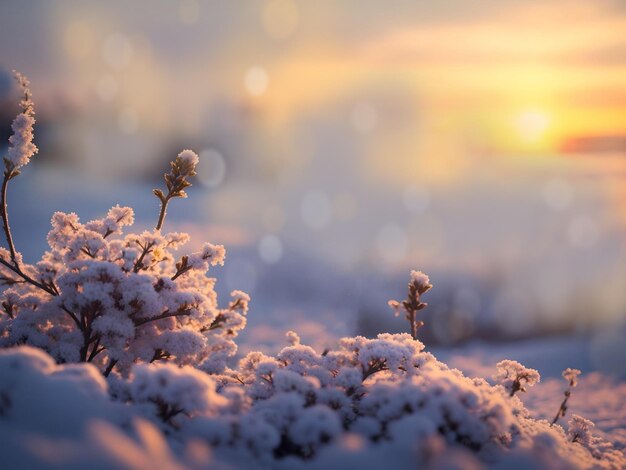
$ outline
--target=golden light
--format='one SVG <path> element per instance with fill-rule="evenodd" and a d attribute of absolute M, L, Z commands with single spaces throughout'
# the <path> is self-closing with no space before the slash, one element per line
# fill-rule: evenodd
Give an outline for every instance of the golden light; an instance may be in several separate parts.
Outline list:
<path fill-rule="evenodd" d="M 515 120 L 515 128 L 520 138 L 524 141 L 530 143 L 535 143 L 541 140 L 544 136 L 551 123 L 551 119 L 549 115 L 542 111 L 537 109 L 527 109 L 518 114 Z"/>
<path fill-rule="evenodd" d="M 264 7 L 261 20 L 266 33 L 271 37 L 277 39 L 285 39 L 292 35 L 298 26 L 299 18 L 298 8 L 294 2 L 290 0 L 271 0 Z"/>
<path fill-rule="evenodd" d="M 66 53 L 74 60 L 80 60 L 86 58 L 91 53 L 94 43 L 94 38 L 89 25 L 82 21 L 74 21 L 67 26 L 64 36 L 64 45 Z"/>
<path fill-rule="evenodd" d="M 266 91 L 268 87 L 269 83 L 269 77 L 267 72 L 264 68 L 260 67 L 251 67 L 246 73 L 244 80 L 244 85 L 246 90 L 250 95 L 254 96 L 258 96 L 263 95 Z"/>

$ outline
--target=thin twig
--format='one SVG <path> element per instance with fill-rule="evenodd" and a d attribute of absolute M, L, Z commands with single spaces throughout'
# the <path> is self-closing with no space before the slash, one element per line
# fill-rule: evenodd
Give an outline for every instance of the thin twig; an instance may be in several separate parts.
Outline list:
<path fill-rule="evenodd" d="M 104 377 L 108 377 L 118 361 L 117 359 L 113 359 L 111 358 L 108 365 L 103 373 Z"/>
<path fill-rule="evenodd" d="M 7 208 L 7 191 L 8 183 L 15 174 L 14 171 L 5 170 L 4 177 L 1 189 L 0 210 L 2 218 L 4 232 L 10 252 L 11 260 L 15 266 L 15 267 L 19 269 L 19 265 L 17 261 L 15 248 L 10 229 Z"/>
<path fill-rule="evenodd" d="M 189 309 L 179 309 L 179 310 L 172 312 L 168 310 L 157 316 L 148 318 L 138 319 L 134 320 L 134 325 L 137 327 L 145 324 L 150 322 L 171 317 L 184 316 L 189 316 L 191 313 Z"/>
<path fill-rule="evenodd" d="M 134 273 L 138 273 L 141 269 L 143 266 L 143 261 L 146 255 L 151 252 L 155 244 L 155 242 L 146 243 L 146 244 L 147 245 L 143 246 L 142 245 L 138 242 L 140 246 L 142 246 L 142 252 L 140 256 L 137 260 L 134 265 L 133 270 Z"/>
<path fill-rule="evenodd" d="M 100 336 L 97 336 L 93 345 L 92 348 L 91 352 L 87 360 L 87 362 L 91 362 L 97 355 L 105 349 L 104 347 L 100 348 Z"/>
<path fill-rule="evenodd" d="M 161 200 L 161 205 L 160 212 L 157 224 L 156 225 L 156 230 L 160 230 L 162 227 L 166 214 L 166 209 L 170 199 L 172 198 L 171 193 L 164 197 L 165 198 Z"/>
<path fill-rule="evenodd" d="M 36 281 L 22 271 L 20 267 L 13 265 L 9 262 L 0 257 L 0 264 L 6 267 L 21 277 L 27 282 L 31 284 L 48 293 L 53 296 L 58 296 L 58 291 L 54 288 L 43 283 Z"/>
<path fill-rule="evenodd" d="M 363 371 L 363 376 L 362 381 L 365 381 L 367 378 L 376 373 L 385 370 L 387 370 L 386 359 L 375 359 L 368 365 L 368 369 Z"/>
<path fill-rule="evenodd" d="M 58 295 L 58 290 L 54 287 L 35 280 L 22 271 L 17 258 L 17 254 L 13 240 L 12 234 L 10 229 L 8 213 L 7 192 L 8 183 L 12 178 L 18 174 L 15 170 L 5 170 L 3 181 L 0 191 L 0 215 L 2 219 L 3 229 L 6 241 L 10 252 L 11 262 L 0 257 L 0 263 L 21 277 L 25 281 L 54 296 Z"/>
<path fill-rule="evenodd" d="M 556 414 L 551 423 L 551 426 L 555 424 L 560 419 L 558 418 L 564 417 L 567 409 L 567 403 L 571 395 L 571 387 L 564 392 L 565 397 L 562 402 Z"/>
<path fill-rule="evenodd" d="M 177 271 L 171 278 L 172 281 L 175 281 L 178 277 L 192 269 L 192 266 L 185 266 L 187 267 L 177 270 Z"/>

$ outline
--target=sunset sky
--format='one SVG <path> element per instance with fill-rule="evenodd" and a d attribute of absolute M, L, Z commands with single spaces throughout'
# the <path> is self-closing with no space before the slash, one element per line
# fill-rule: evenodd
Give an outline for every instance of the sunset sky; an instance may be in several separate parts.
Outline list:
<path fill-rule="evenodd" d="M 326 1 L 312 3 L 277 0 L 248 2 L 243 10 L 227 3 L 189 1 L 177 2 L 151 2 L 152 16 L 115 7 L 116 2 L 98 3 L 56 2 L 52 5 L 23 2 L 1 7 L 16 20 L 2 27 L 0 51 L 5 65 L 46 72 L 46 85 L 57 89 L 68 78 L 78 99 L 122 103 L 130 118 L 149 128 L 163 129 L 178 125 L 202 126 L 202 103 L 228 99 L 261 109 L 264 125 L 279 134 L 302 115 L 323 113 L 343 97 L 395 100 L 396 109 L 376 110 L 379 122 L 403 120 L 403 107 L 416 114 L 420 129 L 504 152 L 556 151 L 570 137 L 626 135 L 626 11 L 619 1 L 576 2 L 566 1 L 544 2 L 390 2 L 382 9 L 377 2 L 359 2 L 359 8 Z M 22 37 L 26 30 L 30 37 L 16 45 L 8 37 Z"/>
<path fill-rule="evenodd" d="M 127 2 L 27 1 L 1 4 L 0 42 L 0 64 L 5 84 L 13 67 L 29 75 L 37 102 L 39 162 L 54 162 L 39 189 L 52 201 L 67 188 L 67 170 L 78 171 L 81 178 L 98 182 L 153 181 L 174 152 L 189 146 L 201 153 L 200 179 L 205 191 L 197 190 L 186 215 L 196 231 L 213 233 L 218 242 L 257 250 L 259 259 L 243 269 L 260 275 L 261 267 L 278 268 L 291 251 L 350 270 L 368 269 L 400 275 L 410 268 L 455 270 L 503 283 L 504 303 L 523 281 L 542 309 L 571 311 L 572 293 L 590 284 L 608 316 L 623 315 L 626 304 L 626 188 L 626 8 L 621 1 L 459 1 L 413 2 L 256 0 L 244 3 L 185 1 L 134 2 L 147 8 L 129 8 Z M 108 195 L 103 186 L 84 211 L 103 206 Z M 52 207 L 41 207 L 38 217 L 46 227 Z"/>

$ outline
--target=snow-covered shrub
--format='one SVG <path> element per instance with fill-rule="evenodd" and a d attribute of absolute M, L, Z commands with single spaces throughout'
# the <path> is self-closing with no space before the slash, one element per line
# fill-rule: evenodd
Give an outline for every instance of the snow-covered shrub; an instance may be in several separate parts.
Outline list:
<path fill-rule="evenodd" d="M 6 187 L 37 149 L 32 143 L 33 106 L 27 81 L 18 74 L 19 83 L 24 87 L 23 111 L 14 122 L 9 153 L 5 160 L 4 181 L 0 204 L 6 241 L 9 249 L 0 249 L 0 280 L 6 287 L 1 302 L 4 313 L 0 322 L 0 346 L 27 344 L 44 349 L 59 362 L 91 362 L 107 376 L 114 369 L 126 375 L 133 363 L 168 360 L 180 365 L 193 364 L 209 372 L 220 372 L 237 349 L 233 339 L 245 325 L 249 299 L 245 293 L 235 291 L 229 306 L 222 309 L 218 307 L 213 278 L 206 276 L 209 267 L 224 263 L 224 246 L 207 243 L 197 252 L 181 256 L 175 252 L 189 240 L 187 233 L 161 233 L 168 204 L 172 198 L 183 197 L 198 164 L 198 156 L 188 149 L 181 152 L 171 164 L 171 169 L 165 176 L 167 193 L 157 189 L 153 191 L 162 204 L 156 229 L 123 235 L 123 229 L 133 224 L 134 214 L 132 208 L 114 206 L 104 218 L 82 223 L 76 214 L 55 213 L 52 218 L 52 228 L 48 235 L 49 249 L 34 267 L 24 263 L 12 240 L 7 211 Z"/>
<path fill-rule="evenodd" d="M 161 204 L 156 229 L 138 234 L 122 234 L 135 218 L 132 209 L 116 206 L 103 218 L 82 224 L 76 214 L 55 213 L 48 239 L 50 248 L 35 266 L 27 265 L 15 249 L 8 222 L 6 188 L 37 150 L 32 142 L 33 108 L 27 81 L 18 74 L 18 82 L 24 89 L 21 114 L 16 118 L 5 168 L 0 208 L 7 249 L 0 249 L 3 312 L 0 328 L 0 396 L 0 455 L 8 468 L 112 468 L 121 469 L 248 468 L 321 469 L 389 466 L 395 468 L 624 468 L 624 454 L 590 432 L 594 423 L 574 415 L 567 432 L 557 424 L 533 419 L 516 393 L 539 382 L 539 373 L 511 360 L 500 361 L 494 386 L 482 378 L 469 378 L 436 359 L 415 336 L 420 325 L 416 313 L 427 305 L 420 298 L 432 287 L 425 273 L 412 271 L 407 300 L 389 304 L 410 321 L 411 334 L 380 334 L 373 338 L 342 338 L 335 347 L 321 352 L 302 344 L 296 332 L 287 332 L 288 345 L 274 356 L 252 351 L 233 365 L 236 346 L 233 340 L 245 325 L 250 297 L 236 290 L 227 308 L 219 308 L 209 268 L 224 262 L 224 247 L 207 244 L 198 252 L 180 256 L 174 252 L 189 239 L 185 234 L 161 232 L 171 199 L 184 196 L 199 161 L 189 149 L 178 154 L 165 178 L 167 192 L 154 190 Z M 561 415 L 579 371 L 565 370 L 569 385 Z"/>
<path fill-rule="evenodd" d="M 86 448 L 107 453 L 105 462 L 114 458 L 116 463 L 104 468 L 150 468 L 132 463 L 136 455 L 154 463 L 154 455 L 161 455 L 176 468 L 213 468 L 222 466 L 284 468 L 347 468 L 362 462 L 367 467 L 383 461 L 397 468 L 481 468 L 488 465 L 497 468 L 621 468 L 625 462 L 623 454 L 590 432 L 594 424 L 575 415 L 567 432 L 545 420 L 533 419 L 516 395 L 512 397 L 500 385 L 492 386 L 481 378 L 470 378 L 438 361 L 419 344 L 411 347 L 412 339 L 407 335 L 381 335 L 377 339 L 351 338 L 325 356 L 303 345 L 287 346 L 274 358 L 252 353 L 242 360 L 241 367 L 213 377 L 193 368 L 162 364 L 137 364 L 128 377 L 109 377 L 110 386 L 125 387 L 129 394 L 109 400 L 106 393 L 107 384 L 92 364 L 58 365 L 45 353 L 25 346 L 0 353 L 1 395 L 7 394 L 10 405 L 0 416 L 0 436 L 8 426 L 20 434 L 39 433 L 42 441 L 53 445 L 57 430 L 67 423 L 75 426 L 62 434 L 74 436 L 71 443 L 76 452 L 63 457 L 85 463 L 91 457 L 79 450 Z M 19 446 L 5 449 L 12 461 L 23 461 L 33 455 L 43 457 L 23 440 Z M 367 375 L 370 352 L 392 365 Z M 62 421 L 64 410 L 74 410 L 71 421 Z M 152 446 L 135 442 L 150 434 Z M 202 456 L 200 464 L 193 460 L 194 448 Z M 128 448 L 129 456 L 118 450 Z"/>
<path fill-rule="evenodd" d="M 540 381 L 540 376 L 538 371 L 526 367 L 516 361 L 508 360 L 503 360 L 496 365 L 498 373 L 493 376 L 493 379 L 500 383 L 509 394 L 511 396 L 518 392 L 526 392 L 526 387 L 531 387 Z"/>
<path fill-rule="evenodd" d="M 221 405 L 227 402 L 226 398 L 216 393 L 215 388 L 215 382 L 209 375 L 189 366 L 179 367 L 173 364 L 140 364 L 133 367 L 133 376 L 129 385 L 129 396 L 133 403 L 149 403 L 154 405 L 156 415 L 163 421 L 172 424 L 175 417 L 181 413 L 187 416 L 198 414 L 209 415 Z"/>

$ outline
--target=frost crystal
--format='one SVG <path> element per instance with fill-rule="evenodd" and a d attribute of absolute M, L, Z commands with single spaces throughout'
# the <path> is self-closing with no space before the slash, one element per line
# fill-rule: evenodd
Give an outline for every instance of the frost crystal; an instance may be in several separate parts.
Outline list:
<path fill-rule="evenodd" d="M 14 71 L 15 78 L 23 92 L 23 98 L 20 103 L 22 112 L 16 116 L 11 126 L 13 133 L 9 138 L 9 148 L 5 160 L 5 167 L 8 174 L 13 174 L 14 171 L 29 163 L 31 157 L 38 152 L 38 148 L 33 144 L 33 129 L 35 121 L 34 116 L 34 105 L 31 96 L 31 92 L 29 88 L 30 83 L 26 78 L 18 72 Z"/>
<path fill-rule="evenodd" d="M 181 174 L 188 176 L 194 176 L 195 174 L 196 165 L 199 163 L 199 158 L 197 154 L 191 150 L 187 149 L 179 153 L 177 158 L 181 161 Z"/>

